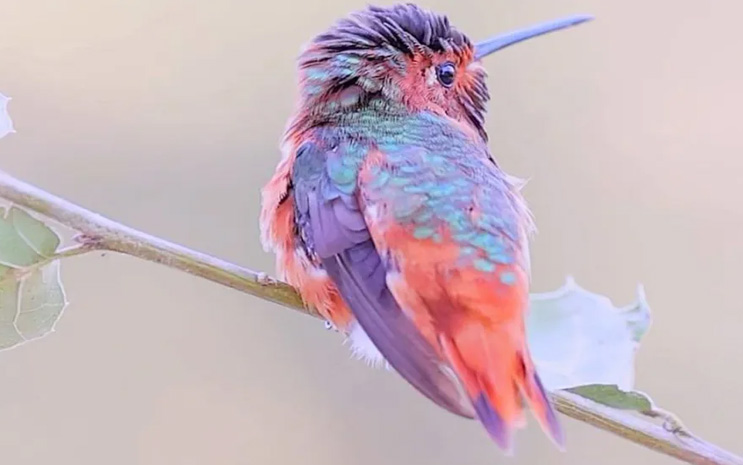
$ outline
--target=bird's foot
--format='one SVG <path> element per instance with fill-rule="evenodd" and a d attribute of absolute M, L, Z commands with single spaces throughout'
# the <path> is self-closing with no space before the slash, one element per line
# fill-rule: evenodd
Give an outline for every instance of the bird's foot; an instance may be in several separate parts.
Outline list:
<path fill-rule="evenodd" d="M 264 272 L 258 272 L 256 276 L 256 280 L 258 284 L 263 285 L 268 285 L 273 283 L 273 281 L 270 277 L 269 275 Z"/>

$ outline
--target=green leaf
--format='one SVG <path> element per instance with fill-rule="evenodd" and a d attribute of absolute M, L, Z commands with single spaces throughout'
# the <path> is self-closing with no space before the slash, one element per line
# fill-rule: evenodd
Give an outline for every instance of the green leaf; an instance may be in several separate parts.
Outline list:
<path fill-rule="evenodd" d="M 12 348 L 24 342 L 42 337 L 52 332 L 67 304 L 66 297 L 60 279 L 60 264 L 58 260 L 49 261 L 60 245 L 60 238 L 51 228 L 17 207 L 13 207 L 8 211 L 0 208 L 0 350 Z"/>
<path fill-rule="evenodd" d="M 60 245 L 60 240 L 59 236 L 41 221 L 31 216 L 23 210 L 18 208 L 11 208 L 9 212 L 9 218 L 12 224 L 30 248 L 37 254 L 46 258 L 52 256 Z"/>
<path fill-rule="evenodd" d="M 8 103 L 11 99 L 7 97 L 0 93 L 0 139 L 8 134 L 15 132 L 12 121 L 7 111 L 7 107 Z"/>
<path fill-rule="evenodd" d="M 14 207 L 6 215 L 5 209 L 0 208 L 1 217 L 0 222 L 0 264 L 9 267 L 17 268 L 30 266 L 52 255 L 60 243 L 59 237 L 40 221 L 33 218 L 24 211 Z"/>
<path fill-rule="evenodd" d="M 530 310 L 526 320 L 527 334 L 530 350 L 545 388 L 552 391 L 582 386 L 601 385 L 615 386 L 618 392 L 633 390 L 635 377 L 634 360 L 641 339 L 648 329 L 651 321 L 649 307 L 646 302 L 644 292 L 640 285 L 636 303 L 622 308 L 615 307 L 606 296 L 590 292 L 580 287 L 569 277 L 564 286 L 554 292 L 531 294 Z"/>
<path fill-rule="evenodd" d="M 644 411 L 649 411 L 653 410 L 653 403 L 649 396 L 643 393 L 636 391 L 624 391 L 620 389 L 615 385 L 588 385 L 567 389 L 565 390 L 594 401 L 613 408 L 625 410 Z"/>

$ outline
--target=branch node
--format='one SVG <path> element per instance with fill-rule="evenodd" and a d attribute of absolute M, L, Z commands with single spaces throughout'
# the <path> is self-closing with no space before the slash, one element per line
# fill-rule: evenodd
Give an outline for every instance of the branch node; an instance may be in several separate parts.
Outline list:
<path fill-rule="evenodd" d="M 96 248 L 100 246 L 104 242 L 104 238 L 101 235 L 83 232 L 80 232 L 73 237 L 73 241 L 86 247 L 91 248 Z"/>

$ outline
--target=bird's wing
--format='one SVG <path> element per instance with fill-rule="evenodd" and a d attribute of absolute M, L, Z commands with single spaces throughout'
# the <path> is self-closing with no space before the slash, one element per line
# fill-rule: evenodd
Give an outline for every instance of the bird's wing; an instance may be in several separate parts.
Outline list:
<path fill-rule="evenodd" d="M 455 414 L 474 419 L 474 409 L 451 368 L 419 332 L 413 323 L 402 311 L 387 285 L 388 263 L 380 255 L 371 236 L 362 208 L 358 202 L 357 174 L 364 157 L 349 152 L 360 149 L 352 146 L 337 145 L 331 149 L 325 149 L 318 142 L 306 141 L 298 150 L 292 176 L 297 232 L 303 248 L 320 261 L 367 335 L 392 367 L 412 385 L 435 403 Z"/>
<path fill-rule="evenodd" d="M 488 160 L 483 147 L 477 144 L 445 144 L 432 141 L 417 147 L 389 144 L 367 156 L 359 169 L 359 199 L 372 238 L 385 262 L 386 282 L 392 294 L 417 330 L 453 368 L 465 387 L 479 419 L 497 443 L 507 450 L 512 446 L 512 431 L 523 424 L 522 394 L 547 432 L 559 445 L 562 435 L 554 411 L 536 373 L 528 351 L 524 323 L 529 288 L 527 240 L 531 219 L 518 190 L 506 176 Z"/>

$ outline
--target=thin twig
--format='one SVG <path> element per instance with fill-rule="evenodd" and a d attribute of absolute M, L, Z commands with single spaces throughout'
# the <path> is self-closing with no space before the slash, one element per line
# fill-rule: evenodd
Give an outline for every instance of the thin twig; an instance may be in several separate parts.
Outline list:
<path fill-rule="evenodd" d="M 725 450 L 696 436 L 686 429 L 678 430 L 667 428 L 665 424 L 657 424 L 630 412 L 608 407 L 570 392 L 559 391 L 552 394 L 552 398 L 559 412 L 569 416 L 615 434 L 631 441 L 692 464 L 707 465 L 738 465 L 743 464 L 743 458 Z"/>
<path fill-rule="evenodd" d="M 93 251 L 95 247 L 88 244 L 79 244 L 59 250 L 50 256 L 46 257 L 39 261 L 31 265 L 20 268 L 9 270 L 6 275 L 0 277 L 0 284 L 4 282 L 8 279 L 12 279 L 19 280 L 39 269 L 55 261 L 62 259 L 80 255 Z"/>
<path fill-rule="evenodd" d="M 206 279 L 313 316 L 319 316 L 314 310 L 305 306 L 296 291 L 289 285 L 248 269 L 187 248 L 123 225 L 44 191 L 0 171 L 0 197 L 55 220 L 81 233 L 78 239 L 84 246 L 93 249 L 115 251 L 178 269 Z M 692 464 L 705 465 L 743 465 L 743 459 L 693 435 L 685 429 L 676 432 L 630 412 L 610 408 L 569 392 L 561 391 L 552 394 L 557 409 L 564 414 L 652 449 Z"/>

